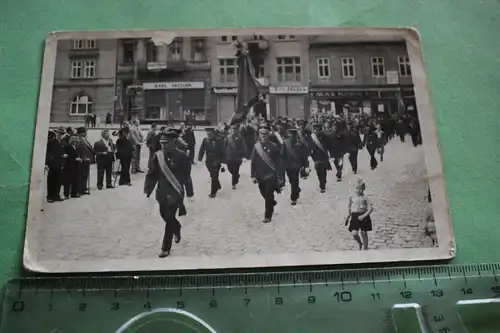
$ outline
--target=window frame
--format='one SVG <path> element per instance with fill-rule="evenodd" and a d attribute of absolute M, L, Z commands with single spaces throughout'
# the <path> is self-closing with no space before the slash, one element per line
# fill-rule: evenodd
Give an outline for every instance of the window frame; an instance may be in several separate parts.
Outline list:
<path fill-rule="evenodd" d="M 80 59 L 76 60 L 72 60 L 70 63 L 70 79 L 95 79 L 97 76 L 97 63 L 96 59 Z M 79 70 L 80 74 L 75 76 L 75 70 Z M 92 75 L 88 74 L 91 69 L 92 71 Z"/>
<path fill-rule="evenodd" d="M 398 56 L 398 68 L 399 76 L 403 78 L 405 78 L 412 77 L 411 64 L 409 57 L 410 56 Z M 405 70 L 404 69 L 405 73 L 403 74 L 401 70 L 402 66 L 404 66 Z"/>
<path fill-rule="evenodd" d="M 176 61 L 182 59 L 183 51 L 183 41 L 181 40 L 175 40 L 168 46 L 169 52 L 169 59 Z"/>
<path fill-rule="evenodd" d="M 318 57 L 316 58 L 316 62 L 317 74 L 319 79 L 327 79 L 331 77 L 331 62 L 329 57 Z M 325 73 L 325 67 L 326 69 L 327 74 L 323 73 L 323 76 L 321 73 L 321 68 Z"/>
<path fill-rule="evenodd" d="M 91 112 L 92 110 L 93 103 L 90 96 L 85 94 L 78 94 L 73 97 L 70 102 L 69 109 L 69 115 L 72 116 L 79 116 L 79 117 L 88 115 L 89 113 L 89 108 Z M 85 113 L 79 113 L 78 111 L 83 104 L 85 107 Z M 80 101 L 82 97 L 87 97 L 87 102 L 85 103 Z M 77 112 L 75 113 L 71 112 L 73 111 L 73 106 L 75 106 Z"/>
<path fill-rule="evenodd" d="M 77 50 L 87 50 L 96 49 L 97 47 L 97 43 L 96 39 L 73 39 L 72 42 L 72 49 Z"/>
<path fill-rule="evenodd" d="M 355 63 L 356 65 L 355 58 L 353 57 L 342 57 L 340 58 L 341 64 L 342 74 L 342 78 L 347 79 L 352 79 L 356 78 L 356 68 Z M 352 66 L 352 75 L 345 75 L 345 68 L 350 68 L 348 67 Z M 352 59 L 352 64 L 350 63 L 351 61 Z"/>
<path fill-rule="evenodd" d="M 238 77 L 239 73 L 237 59 L 236 57 L 230 57 L 228 58 L 219 58 L 218 60 L 219 72 L 219 83 L 224 84 L 238 83 Z M 234 74 L 228 74 L 226 70 L 233 68 L 234 70 Z M 230 80 L 228 80 L 228 75 L 235 75 L 234 76 L 234 81 Z M 234 65 L 229 65 L 227 62 L 230 60 L 234 61 Z"/>
<path fill-rule="evenodd" d="M 377 78 L 385 78 L 386 76 L 385 58 L 382 56 L 371 56 L 370 59 L 371 71 L 372 77 Z M 380 74 L 380 70 L 382 70 L 382 74 Z M 381 62 L 378 61 L 381 60 Z M 377 72 L 377 73 L 374 72 L 378 71 Z"/>
<path fill-rule="evenodd" d="M 302 62 L 300 56 L 287 56 L 285 57 L 276 57 L 275 62 L 276 60 L 277 81 L 280 82 L 302 82 Z M 291 67 L 293 70 L 294 80 L 287 80 L 287 73 L 286 69 Z M 288 59 L 292 59 L 292 64 L 287 64 L 286 61 Z M 298 62 L 295 61 L 298 60 Z"/>

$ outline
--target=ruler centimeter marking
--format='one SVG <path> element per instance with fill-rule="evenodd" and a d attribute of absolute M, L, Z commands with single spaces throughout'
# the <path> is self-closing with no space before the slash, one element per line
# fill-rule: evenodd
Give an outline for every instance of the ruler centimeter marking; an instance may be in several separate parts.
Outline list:
<path fill-rule="evenodd" d="M 11 329 L 27 321 L 26 317 L 50 319 L 50 313 L 54 316 L 53 320 L 65 320 L 56 316 L 62 308 L 75 320 L 85 313 L 97 316 L 97 308 L 101 313 L 108 309 L 112 315 L 103 320 L 125 321 L 139 311 L 148 311 L 159 306 L 168 306 L 180 309 L 191 309 L 210 323 L 211 319 L 220 324 L 217 309 L 224 310 L 242 324 L 258 325 L 248 317 L 248 311 L 258 318 L 257 312 L 267 310 L 279 325 L 287 325 L 286 314 L 279 309 L 296 309 L 306 323 L 310 315 L 311 320 L 320 323 L 330 317 L 341 307 L 346 311 L 361 310 L 366 312 L 366 324 L 380 329 L 377 323 L 384 325 L 385 332 L 391 333 L 391 307 L 398 303 L 419 303 L 432 328 L 429 332 L 446 333 L 465 332 L 458 328 L 458 317 L 452 308 L 457 302 L 479 298 L 500 298 L 500 287 L 496 273 L 500 264 L 476 265 L 425 266 L 419 267 L 333 271 L 251 273 L 237 274 L 187 275 L 124 277 L 68 277 L 15 279 L 8 284 L 1 333 L 7 333 L 7 327 Z M 297 326 L 286 331 L 299 332 L 301 328 Z M 81 296 L 76 299 L 66 296 L 76 293 Z M 344 318 L 336 318 L 340 326 Z M 295 315 L 291 314 L 288 322 L 293 321 Z M 18 333 L 29 332 L 18 328 Z M 35 324 L 40 324 L 35 319 L 31 320 Z"/>

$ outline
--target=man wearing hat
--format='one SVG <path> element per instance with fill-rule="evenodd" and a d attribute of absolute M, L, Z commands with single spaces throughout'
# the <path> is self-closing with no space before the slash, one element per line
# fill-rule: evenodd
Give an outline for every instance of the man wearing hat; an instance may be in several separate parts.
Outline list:
<path fill-rule="evenodd" d="M 77 133 L 80 137 L 80 143 L 78 147 L 80 156 L 82 160 L 81 166 L 79 168 L 79 194 L 86 195 L 90 194 L 90 185 L 89 181 L 90 173 L 90 165 L 95 163 L 95 152 L 93 147 L 87 139 L 87 129 L 84 127 L 80 127 L 77 129 Z"/>
<path fill-rule="evenodd" d="M 165 227 L 161 250 L 159 257 L 162 258 L 166 257 L 170 254 L 173 237 L 176 243 L 179 243 L 181 239 L 181 225 L 177 218 L 177 213 L 181 216 L 186 215 L 185 207 L 183 202 L 185 195 L 184 187 L 187 181 L 191 164 L 188 155 L 177 148 L 177 140 L 179 134 L 171 130 L 164 133 L 160 134 L 159 139 L 162 149 L 157 152 L 149 169 L 145 178 L 144 191 L 148 199 L 156 186 L 156 199 L 159 205 L 160 214 L 165 223 Z"/>
<path fill-rule="evenodd" d="M 201 162 L 206 153 L 205 165 L 210 175 L 211 183 L 211 188 L 209 196 L 211 198 L 215 198 L 217 191 L 221 189 L 221 185 L 219 179 L 219 173 L 221 169 L 221 166 L 225 158 L 225 146 L 224 141 L 217 136 L 215 129 L 211 128 L 206 128 L 207 137 L 203 139 L 199 150 L 198 159 Z"/>
<path fill-rule="evenodd" d="M 323 132 L 320 124 L 315 124 L 313 128 L 313 132 L 311 135 L 311 156 L 315 164 L 315 169 L 318 177 L 320 192 L 324 193 L 326 189 L 327 176 L 327 172 L 332 169 L 331 165 L 329 161 L 329 152 L 328 139 Z"/>
<path fill-rule="evenodd" d="M 251 158 L 251 173 L 252 181 L 258 185 L 260 192 L 265 201 L 265 210 L 263 223 L 270 223 L 274 212 L 274 207 L 277 203 L 274 196 L 275 192 L 280 193 L 284 182 L 284 170 L 280 148 L 274 143 L 270 141 L 271 129 L 267 126 L 261 126 L 259 129 L 259 140 L 254 146 Z"/>
<path fill-rule="evenodd" d="M 47 202 L 51 203 L 57 201 L 61 201 L 60 192 L 62 184 L 62 169 L 64 161 L 64 156 L 63 149 L 58 139 L 57 135 L 58 131 L 60 136 L 60 128 L 53 131 L 49 131 L 48 136 L 46 155 L 46 159 L 45 163 L 47 170 Z M 64 134 L 64 129 L 62 131 Z"/>
<path fill-rule="evenodd" d="M 289 128 L 287 137 L 284 141 L 283 149 L 284 163 L 284 167 L 291 186 L 291 191 L 290 195 L 291 205 L 296 205 L 297 201 L 299 198 L 301 190 L 299 186 L 300 171 L 303 167 L 305 169 L 309 167 L 309 163 L 308 159 L 309 155 L 309 151 L 307 147 L 302 144 L 297 135 L 298 130 L 294 128 Z"/>
<path fill-rule="evenodd" d="M 239 173 L 243 158 L 247 157 L 247 148 L 244 139 L 239 131 L 239 124 L 232 124 L 229 130 L 229 133 L 226 139 L 226 153 L 227 167 L 230 174 L 231 174 L 232 187 L 234 190 L 239 182 L 240 175 Z"/>

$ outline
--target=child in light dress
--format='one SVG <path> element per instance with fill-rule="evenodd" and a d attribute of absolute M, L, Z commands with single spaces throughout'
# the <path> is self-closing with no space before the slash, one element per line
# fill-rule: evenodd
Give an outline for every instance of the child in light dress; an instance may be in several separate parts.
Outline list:
<path fill-rule="evenodd" d="M 364 193 L 366 186 L 362 179 L 358 179 L 355 186 L 355 195 L 350 196 L 348 206 L 349 215 L 346 221 L 346 225 L 349 224 L 349 229 L 354 239 L 359 244 L 359 250 L 368 250 L 368 231 L 372 231 L 372 222 L 370 216 L 373 210 L 373 207 L 368 198 Z"/>

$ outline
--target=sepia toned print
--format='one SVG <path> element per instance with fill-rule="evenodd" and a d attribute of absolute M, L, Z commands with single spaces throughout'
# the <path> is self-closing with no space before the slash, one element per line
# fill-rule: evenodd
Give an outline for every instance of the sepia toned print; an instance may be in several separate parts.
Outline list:
<path fill-rule="evenodd" d="M 52 34 L 47 41 L 33 164 L 24 265 L 34 271 L 51 272 L 153 270 L 311 265 L 408 260 L 446 259 L 454 256 L 454 245 L 431 104 L 429 99 L 418 38 L 410 29 L 332 29 L 156 31 L 66 32 Z"/>

